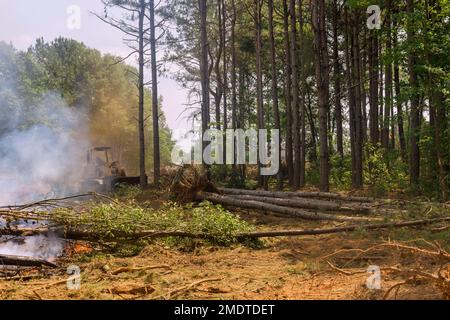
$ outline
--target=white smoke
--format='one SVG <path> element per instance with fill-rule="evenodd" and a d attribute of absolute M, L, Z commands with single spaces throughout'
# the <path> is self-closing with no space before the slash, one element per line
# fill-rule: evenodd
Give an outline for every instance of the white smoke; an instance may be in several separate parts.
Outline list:
<path fill-rule="evenodd" d="M 63 196 L 77 193 L 79 184 L 83 177 L 83 169 L 86 151 L 89 145 L 87 113 L 83 106 L 69 107 L 59 93 L 50 91 L 40 94 L 33 92 L 26 92 L 13 58 L 0 50 L 0 206 L 17 205 L 24 204 L 34 201 Z M 64 245 L 64 240 L 55 236 L 18 237 L 13 239 L 0 236 L 0 254 L 6 254 L 36 257 L 48 259 L 53 258 L 61 253 Z M 9 222 L 0 219 L 0 227 L 5 227 Z M 26 222 L 16 221 L 22 227 L 27 227 Z"/>
<path fill-rule="evenodd" d="M 0 240 L 0 254 L 6 255 L 27 257 L 43 259 L 51 261 L 60 255 L 64 249 L 65 242 L 62 238 L 55 234 L 56 235 L 40 235 L 27 237 L 13 238 Z"/>
<path fill-rule="evenodd" d="M 6 108 L 2 108 L 2 101 L 0 100 L 0 110 L 1 114 L 0 127 L 0 206 L 19 204 L 50 197 L 61 196 L 76 192 L 77 184 L 81 179 L 85 152 L 88 146 L 85 114 L 78 108 L 69 108 L 56 93 L 47 93 L 40 100 L 39 104 L 31 106 L 17 105 L 12 112 L 7 112 Z"/>

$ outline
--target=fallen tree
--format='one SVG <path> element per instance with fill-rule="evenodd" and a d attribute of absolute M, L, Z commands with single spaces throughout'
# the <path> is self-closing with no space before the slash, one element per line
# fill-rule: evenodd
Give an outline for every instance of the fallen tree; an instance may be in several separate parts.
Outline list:
<path fill-rule="evenodd" d="M 284 198 L 286 199 L 271 197 L 267 197 L 247 195 L 235 195 L 234 198 L 243 200 L 256 201 L 289 207 L 308 209 L 328 211 L 341 212 L 362 213 L 367 214 L 372 212 L 371 208 L 366 206 L 357 205 L 349 204 L 343 204 L 338 202 L 334 202 L 315 199 L 299 198 Z"/>
<path fill-rule="evenodd" d="M 440 222 L 450 221 L 450 217 L 444 217 L 442 218 L 428 219 L 398 222 L 387 223 L 373 224 L 351 225 L 333 228 L 312 229 L 298 230 L 279 230 L 271 231 L 253 232 L 240 235 L 243 237 L 257 238 L 270 237 L 277 237 L 288 236 L 286 237 L 309 235 L 317 235 L 338 233 L 345 232 L 350 232 L 358 230 L 372 230 L 394 228 L 411 227 L 428 225 Z"/>
<path fill-rule="evenodd" d="M 340 216 L 315 212 L 309 212 L 304 210 L 276 205 L 259 201 L 238 199 L 228 196 L 205 192 L 196 192 L 196 199 L 200 201 L 204 201 L 206 200 L 216 204 L 238 207 L 243 208 L 260 210 L 273 212 L 289 216 L 311 220 L 322 220 L 345 221 L 369 221 L 372 219 L 361 217 L 354 217 Z"/>
<path fill-rule="evenodd" d="M 373 230 L 394 228 L 413 227 L 429 225 L 437 223 L 450 221 L 450 217 L 440 217 L 442 218 L 427 219 L 397 222 L 382 223 L 376 224 L 356 224 L 339 227 L 331 228 L 305 229 L 297 230 L 277 230 L 269 231 L 241 232 L 236 234 L 234 238 L 254 238 L 277 237 L 286 237 L 331 234 L 346 232 L 352 232 L 358 230 Z M 129 239 L 140 239 L 145 238 L 152 239 L 170 237 L 181 237 L 203 239 L 213 238 L 214 234 L 200 233 L 196 233 L 181 231 L 143 231 L 128 235 L 112 232 L 111 237 L 101 239 L 106 240 L 117 240 L 117 237 L 126 237 Z M 79 231 L 72 230 L 65 233 L 65 238 L 76 240 L 94 240 L 100 237 L 93 232 Z M 4 235 L 9 230 L 0 230 Z M 0 256 L 0 263 L 3 257 L 12 257 L 8 256 Z M 51 264 L 50 262 L 44 261 L 44 264 Z M 47 232 L 54 232 L 54 230 L 47 230 Z M 40 230 L 41 234 L 44 231 Z"/>
<path fill-rule="evenodd" d="M 336 200 L 336 201 L 353 202 L 367 203 L 374 202 L 375 199 L 367 197 L 348 196 L 335 193 L 321 192 L 312 192 L 298 191 L 294 192 L 280 191 L 249 190 L 228 188 L 219 188 L 218 190 L 224 194 L 231 195 L 245 195 L 265 197 L 280 198 L 314 198 Z"/>

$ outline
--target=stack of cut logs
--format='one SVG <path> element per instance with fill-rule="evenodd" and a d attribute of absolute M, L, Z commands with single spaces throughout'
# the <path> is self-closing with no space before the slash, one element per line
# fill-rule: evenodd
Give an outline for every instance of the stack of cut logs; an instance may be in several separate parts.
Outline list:
<path fill-rule="evenodd" d="M 235 207 L 258 210 L 269 212 L 279 215 L 315 220 L 354 221 L 363 221 L 374 220 L 367 217 L 356 216 L 356 214 L 361 214 L 366 215 L 374 213 L 374 208 L 376 204 L 375 200 L 371 198 L 363 197 L 348 196 L 334 193 L 297 191 L 298 192 L 278 192 L 258 190 L 248 190 L 223 188 L 219 190 L 220 194 L 216 193 L 202 192 L 197 192 L 196 197 L 197 201 L 202 201 L 206 200 L 216 204 L 221 204 L 225 206 Z"/>

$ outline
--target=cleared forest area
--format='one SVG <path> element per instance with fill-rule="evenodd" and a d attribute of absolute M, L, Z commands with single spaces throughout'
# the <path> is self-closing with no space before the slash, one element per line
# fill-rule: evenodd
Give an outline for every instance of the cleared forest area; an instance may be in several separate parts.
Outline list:
<path fill-rule="evenodd" d="M 50 41 L 34 37 L 27 50 L 17 50 L 14 43 L 0 42 L 0 299 L 325 299 L 450 299 L 450 208 L 448 196 L 450 164 L 450 4 L 449 0 L 360 1 L 342 0 L 99 0 L 100 10 L 89 11 L 89 21 L 111 30 L 122 45 L 120 55 L 106 54 L 105 44 L 91 47 L 79 41 L 60 36 Z M 179 138 L 174 134 L 183 119 L 189 126 Z M 183 100 L 179 105 L 161 95 L 163 91 Z M 82 30 L 80 38 L 96 34 Z"/>
<path fill-rule="evenodd" d="M 97 194 L 82 195 L 90 198 L 74 203 L 74 198 L 48 200 L 16 208 L 2 209 L 0 214 L 22 219 L 43 219 L 51 224 L 37 228 L 2 228 L 2 234 L 13 237 L 57 234 L 66 239 L 63 255 L 51 261 L 43 259 L 0 256 L 3 262 L 17 267 L 1 269 L 0 296 L 6 299 L 274 299 L 444 299 L 449 297 L 449 208 L 446 204 L 402 199 L 390 200 L 335 193 L 325 194 L 313 191 L 281 193 L 287 198 L 281 205 L 273 205 L 274 197 L 242 196 L 237 194 L 246 193 L 263 194 L 268 191 L 251 191 L 228 189 L 199 191 L 212 186 L 188 185 L 187 180 L 200 182 L 205 181 L 195 168 L 183 169 L 183 180 L 178 174 L 172 177 L 172 183 L 165 191 L 149 190 L 142 192 L 135 188 L 128 187 L 111 197 Z M 214 202 L 221 203 L 231 211 L 205 201 L 185 206 L 169 203 L 187 187 Z M 79 278 L 68 278 L 67 267 L 75 265 L 82 271 Z M 380 272 L 379 287 L 370 287 L 370 281 L 374 271 Z M 77 291 L 65 289 L 75 279 L 81 283 Z M 324 200 L 310 200 L 311 195 L 332 198 L 332 202 Z M 51 211 L 44 213 L 42 209 L 51 207 Z"/>

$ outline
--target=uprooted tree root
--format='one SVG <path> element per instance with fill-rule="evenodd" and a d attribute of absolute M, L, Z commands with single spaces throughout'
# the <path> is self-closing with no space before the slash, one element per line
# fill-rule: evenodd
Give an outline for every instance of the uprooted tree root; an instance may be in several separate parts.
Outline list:
<path fill-rule="evenodd" d="M 192 165 L 183 165 L 178 171 L 173 179 L 169 190 L 171 199 L 179 203 L 183 204 L 193 202 L 196 200 L 196 194 L 201 191 L 205 191 L 209 192 L 220 193 L 216 187 L 212 183 L 209 179 L 206 170 L 202 166 Z"/>

